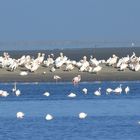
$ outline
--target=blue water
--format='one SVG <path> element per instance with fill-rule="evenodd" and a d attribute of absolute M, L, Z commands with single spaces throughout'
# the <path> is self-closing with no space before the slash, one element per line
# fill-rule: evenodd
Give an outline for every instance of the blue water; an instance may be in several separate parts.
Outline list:
<path fill-rule="evenodd" d="M 140 124 L 138 123 L 140 120 L 140 81 L 135 81 L 131 82 L 99 82 L 81 83 L 77 86 L 74 86 L 70 83 L 17 83 L 17 88 L 21 89 L 21 96 L 17 97 L 10 91 L 13 87 L 13 83 L 1 83 L 0 88 L 9 92 L 11 94 L 7 97 L 0 97 L 0 140 L 41 140 L 107 140 L 140 140 Z M 123 91 L 121 95 L 109 94 L 111 95 L 106 95 L 106 87 L 115 88 L 120 85 L 118 84 L 122 84 Z M 16 114 L 19 110 L 25 113 L 24 119 L 20 120 L 16 118 Z M 80 112 L 84 112 L 88 114 L 87 118 L 82 120 L 77 117 Z M 45 115 L 48 113 L 54 115 L 54 119 L 50 121 L 45 121 Z M 100 87 L 101 89 L 102 95 L 97 97 L 92 93 Z M 66 96 L 71 92 L 77 93 L 77 97 L 72 99 Z M 130 92 L 126 95 L 123 89 L 127 86 L 131 87 L 130 88 Z M 86 87 L 89 90 L 87 95 L 82 94 L 82 89 Z M 43 93 L 46 91 L 50 92 L 50 97 L 43 96 Z"/>

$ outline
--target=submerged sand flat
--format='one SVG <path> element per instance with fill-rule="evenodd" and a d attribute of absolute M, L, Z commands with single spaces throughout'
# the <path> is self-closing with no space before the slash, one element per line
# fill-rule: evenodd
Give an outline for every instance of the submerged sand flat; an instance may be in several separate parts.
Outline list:
<path fill-rule="evenodd" d="M 14 71 L 8 71 L 4 68 L 0 68 L 0 82 L 16 82 L 14 81 L 21 82 L 54 82 L 53 76 L 55 75 L 59 75 L 62 79 L 58 81 L 62 81 L 61 82 L 67 81 L 71 82 L 73 77 L 77 76 L 79 73 L 81 76 L 81 81 L 106 81 L 111 80 L 116 81 L 135 80 L 140 80 L 140 71 L 137 71 L 137 72 L 127 69 L 124 71 L 119 71 L 111 66 L 107 66 L 104 64 L 102 64 L 103 69 L 97 74 L 93 73 L 83 72 L 79 72 L 78 68 L 73 68 L 75 69 L 69 72 L 65 71 L 64 72 L 65 66 L 61 67 L 63 68 L 58 69 L 57 68 L 55 72 L 50 72 L 50 67 L 45 67 L 41 66 L 38 70 L 34 72 L 29 72 L 27 76 L 22 76 L 21 77 L 20 72 L 26 70 L 25 68 L 20 67 Z M 38 51 L 40 50 L 34 51 L 22 51 L 18 52 L 14 51 L 15 52 L 11 51 L 7 52 L 11 55 L 12 58 L 18 58 L 22 56 L 23 54 L 27 55 L 28 54 L 36 57 L 37 56 L 37 52 L 43 52 L 47 55 L 51 53 L 52 53 L 57 57 L 61 51 L 62 52 L 68 57 L 68 58 L 78 60 L 80 60 L 85 54 L 89 60 L 90 55 L 92 55 L 98 59 L 107 59 L 113 54 L 115 54 L 120 57 L 124 56 L 128 55 L 126 54 L 132 55 L 133 51 L 135 52 L 137 56 L 140 56 L 140 48 L 105 48 L 107 49 L 101 48 L 89 48 L 87 49 L 76 49 L 56 50 L 48 50 Z M 2 54 L 4 52 L 1 52 L 1 56 Z"/>

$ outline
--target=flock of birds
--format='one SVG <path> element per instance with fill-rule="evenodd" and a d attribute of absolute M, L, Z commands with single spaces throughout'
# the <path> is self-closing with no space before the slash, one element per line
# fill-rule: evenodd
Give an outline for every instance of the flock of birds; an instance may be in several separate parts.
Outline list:
<path fill-rule="evenodd" d="M 23 112 L 17 112 L 16 115 L 17 119 L 23 119 L 25 115 Z M 85 119 L 87 117 L 87 113 L 83 112 L 80 112 L 78 116 L 80 119 Z M 48 113 L 45 117 L 46 120 L 49 121 L 53 119 L 54 118 L 53 115 L 49 114 Z"/>
<path fill-rule="evenodd" d="M 45 56 L 45 53 L 38 53 L 38 55 L 36 58 L 29 55 L 24 55 L 17 59 L 13 58 L 11 58 L 9 54 L 5 52 L 4 51 L 3 56 L 0 56 L 0 67 L 12 71 L 16 70 L 18 67 L 22 67 L 26 69 L 26 71 L 23 71 L 19 74 L 22 75 L 27 75 L 29 71 L 30 72 L 34 72 L 39 69 L 40 66 L 48 67 L 51 72 L 55 72 L 56 70 L 62 68 L 60 67 L 65 66 L 64 71 L 72 71 L 75 67 L 79 69 L 79 72 L 84 72 L 97 73 L 103 69 L 103 66 L 100 64 L 103 64 L 107 66 L 112 66 L 115 68 L 116 68 L 121 71 L 125 71 L 127 68 L 133 71 L 139 71 L 140 69 L 140 57 L 136 56 L 137 55 L 133 52 L 134 53 L 130 56 L 128 55 L 125 57 L 120 58 L 114 54 L 106 60 L 103 59 L 99 60 L 98 60 L 94 57 L 92 56 L 91 55 L 89 60 L 86 59 L 89 57 L 85 56 L 84 55 L 82 59 L 78 61 L 69 59 L 66 55 L 65 57 L 61 51 L 60 56 L 56 57 L 52 54 L 48 55 L 47 59 Z"/>
<path fill-rule="evenodd" d="M 17 96 L 21 95 L 21 92 L 18 88 L 17 90 L 16 81 L 14 84 L 14 88 L 12 90 L 13 93 Z M 0 90 L 0 96 L 2 97 L 6 97 L 10 94 L 8 92 L 4 90 Z"/>
<path fill-rule="evenodd" d="M 62 68 L 60 67 L 65 66 L 65 71 L 71 71 L 76 67 L 78 68 L 80 72 L 84 72 L 97 73 L 103 69 L 101 68 L 103 68 L 101 64 L 105 64 L 107 66 L 112 66 L 117 69 L 121 71 L 125 71 L 127 68 L 133 71 L 139 71 L 140 69 L 140 58 L 139 56 L 138 58 L 134 52 L 131 56 L 128 55 L 125 57 L 120 58 L 114 54 L 106 60 L 102 59 L 103 60 L 98 60 L 92 56 L 91 55 L 89 61 L 87 60 L 87 56 L 85 56 L 79 61 L 72 60 L 68 59 L 68 57 L 63 55 L 63 53 L 59 53 L 61 55 L 56 58 L 55 59 L 54 54 L 48 55 L 47 59 L 45 61 L 45 54 L 43 53 L 38 53 L 38 54 L 37 58 L 32 57 L 29 55 L 25 56 L 25 55 L 18 59 L 11 58 L 9 54 L 5 52 L 4 51 L 3 56 L 0 56 L 0 67 L 12 71 L 16 70 L 18 67 L 22 67 L 26 68 L 27 71 L 22 71 L 21 70 L 20 75 L 25 76 L 23 75 L 28 75 L 28 72 L 34 72 L 41 66 L 49 67 L 51 72 L 55 72 L 56 70 Z M 106 88 L 106 93 L 107 95 L 112 93 L 117 94 L 121 94 L 123 90 L 121 83 L 119 86 L 114 89 L 110 88 Z M 16 82 L 12 91 L 16 96 L 20 96 L 22 92 L 18 89 L 17 89 Z M 78 75 L 72 79 L 73 84 L 76 85 L 81 81 L 81 75 Z M 25 115 L 25 113 L 20 111 L 21 112 L 17 112 L 16 117 L 19 119 L 23 119 Z M 10 94 L 8 92 L 4 90 L 0 90 L 0 96 L 5 97 L 6 97 Z M 80 112 L 78 116 L 80 119 L 84 119 L 87 117 L 87 113 L 83 112 Z M 94 91 L 94 95 L 97 96 L 101 96 L 102 94 L 101 89 L 99 86 L 98 90 Z M 54 118 L 52 114 L 47 114 L 45 117 L 46 120 L 51 120 Z M 71 98 L 75 98 L 77 95 L 74 93 L 70 93 L 67 97 Z M 124 90 L 127 95 L 130 91 L 130 89 L 128 85 Z M 82 91 L 84 94 L 88 94 L 88 89 L 83 87 Z M 54 79 L 57 81 L 62 78 L 61 77 L 57 75 L 54 75 Z M 43 95 L 48 97 L 50 94 L 49 92 L 45 92 Z"/>
<path fill-rule="evenodd" d="M 119 86 L 114 89 L 108 88 L 106 89 L 106 93 L 107 95 L 113 93 L 117 94 L 121 94 L 123 90 L 122 88 L 122 84 L 119 85 Z M 21 92 L 18 88 L 17 90 L 17 85 L 15 81 L 12 91 L 16 96 L 20 96 L 21 94 Z M 20 111 L 21 112 L 17 112 L 16 117 L 19 119 L 23 119 L 25 115 L 24 113 Z M 80 112 L 78 116 L 81 119 L 85 119 L 87 117 L 87 113 L 83 112 Z M 6 91 L 2 90 L 0 90 L 0 96 L 5 97 L 6 97 L 10 94 Z M 103 95 L 101 93 L 101 89 L 99 86 L 98 90 L 94 91 L 94 95 L 99 96 Z M 47 114 L 45 117 L 46 121 L 47 119 L 48 121 L 53 119 L 54 118 L 51 114 Z M 70 98 L 75 98 L 77 95 L 75 93 L 71 93 L 66 96 Z M 129 86 L 128 86 L 124 88 L 125 93 L 127 94 L 131 91 L 130 90 Z M 82 91 L 84 94 L 88 94 L 88 90 L 87 88 L 83 88 Z M 48 91 L 43 94 L 43 95 L 47 97 L 49 97 L 51 95 Z M 76 78 L 76 81 L 78 77 L 79 79 L 79 76 L 75 77 L 72 79 L 75 80 Z M 76 84 L 77 84 L 81 81 L 78 80 L 78 82 Z M 74 84 L 75 85 L 75 81 Z"/>
<path fill-rule="evenodd" d="M 114 89 L 110 88 L 108 88 L 106 89 L 106 93 L 107 95 L 113 93 L 118 95 L 122 93 L 123 89 L 122 88 L 122 84 L 119 85 L 119 86 Z M 94 95 L 97 96 L 101 96 L 102 95 L 101 91 L 101 87 L 99 87 L 98 90 L 94 91 Z M 128 85 L 127 88 L 126 86 L 124 90 L 127 95 L 130 91 L 130 89 Z M 68 96 L 68 97 L 73 98 L 77 96 L 75 93 L 70 93 Z M 87 88 L 83 88 L 82 91 L 84 94 L 88 94 L 88 89 Z"/>
<path fill-rule="evenodd" d="M 114 92 L 116 94 L 121 94 L 122 93 L 122 89 L 121 85 L 122 87 L 121 83 L 120 86 L 114 89 L 114 90 L 110 88 L 107 88 L 106 90 L 106 94 L 111 94 L 109 93 Z M 83 112 L 80 112 L 78 116 L 80 119 L 85 119 L 87 117 L 87 113 Z M 19 119 L 23 119 L 25 115 L 23 112 L 17 112 L 17 118 Z M 45 117 L 46 121 L 47 119 L 48 121 L 53 119 L 54 118 L 51 114 L 47 114 Z M 100 88 L 94 92 L 94 95 L 99 96 L 101 95 L 101 88 Z M 76 95 L 75 93 L 70 93 L 67 97 L 73 98 L 77 96 Z M 124 90 L 127 95 L 130 91 L 130 89 L 128 85 Z M 87 94 L 88 92 L 87 88 L 83 88 L 82 90 L 84 94 Z M 50 97 L 50 93 L 49 92 L 45 92 L 43 95 L 48 97 L 49 95 Z"/>

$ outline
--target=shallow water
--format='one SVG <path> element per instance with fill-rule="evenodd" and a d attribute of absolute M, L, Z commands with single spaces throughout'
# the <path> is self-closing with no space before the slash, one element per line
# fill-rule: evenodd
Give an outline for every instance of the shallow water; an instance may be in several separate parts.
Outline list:
<path fill-rule="evenodd" d="M 0 88 L 9 92 L 11 94 L 7 97 L 0 97 L 0 139 L 7 140 L 28 140 L 26 139 L 35 140 L 73 140 L 108 140 L 113 139 L 125 140 L 123 139 L 132 140 L 136 140 L 140 139 L 140 132 L 139 134 L 140 127 L 139 123 L 140 119 L 140 85 L 140 81 L 136 81 L 130 82 L 125 81 L 123 82 L 99 82 L 81 83 L 77 86 L 74 86 L 70 83 L 17 83 L 17 88 L 21 90 L 21 96 L 17 97 L 10 91 L 13 87 L 13 83 L 1 83 Z M 111 94 L 106 96 L 106 88 L 110 87 L 114 89 L 120 85 L 118 84 L 122 84 L 123 92 L 119 95 Z M 20 120 L 16 118 L 16 113 L 19 111 L 23 111 L 25 115 L 24 119 Z M 85 112 L 89 115 L 83 120 L 79 119 L 77 115 L 81 112 Z M 45 115 L 48 113 L 54 115 L 54 119 L 50 121 L 45 121 Z M 97 97 L 92 93 L 100 87 L 101 89 L 102 95 Z M 78 97 L 71 99 L 66 96 L 71 92 L 76 93 Z M 130 88 L 130 92 L 126 95 L 123 89 L 127 86 L 131 87 Z M 81 90 L 86 87 L 88 90 L 88 94 L 85 96 Z M 43 93 L 47 90 L 51 95 L 48 97 L 44 96 Z"/>

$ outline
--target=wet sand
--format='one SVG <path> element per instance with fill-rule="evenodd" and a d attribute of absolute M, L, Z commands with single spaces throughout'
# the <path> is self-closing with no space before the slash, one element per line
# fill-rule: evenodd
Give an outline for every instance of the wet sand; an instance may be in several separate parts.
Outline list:
<path fill-rule="evenodd" d="M 26 76 L 20 76 L 20 71 L 26 70 L 25 69 L 20 67 L 13 72 L 8 71 L 5 69 L 1 69 L 0 67 L 0 82 L 48 82 L 56 82 L 53 78 L 54 75 L 59 75 L 62 79 L 58 81 L 64 82 L 67 81 L 71 82 L 73 77 L 77 76 L 79 74 L 81 75 L 82 79 L 81 81 L 119 81 L 136 80 L 140 80 L 140 71 L 136 72 L 132 71 L 128 69 L 125 71 L 119 71 L 115 68 L 106 66 L 102 63 L 103 68 L 98 74 L 85 72 L 79 72 L 77 68 L 76 68 L 70 72 L 64 71 L 65 66 L 64 65 L 61 69 L 57 69 L 54 73 L 50 72 L 50 68 L 48 68 L 41 66 L 37 71 L 33 73 L 29 72 L 30 73 Z M 135 52 L 137 56 L 140 56 L 140 48 L 95 48 L 90 48 L 86 49 L 76 49 L 56 50 L 48 50 L 38 51 L 40 50 L 34 51 L 24 51 L 16 52 L 8 51 L 12 58 L 19 58 L 24 54 L 29 54 L 36 57 L 37 56 L 37 52 L 44 52 L 46 55 L 52 53 L 57 57 L 58 56 L 60 52 L 62 52 L 71 59 L 80 60 L 85 54 L 89 59 L 90 55 L 92 55 L 99 59 L 105 59 L 105 60 L 110 57 L 113 53 L 119 56 L 119 57 L 126 56 L 127 54 L 131 55 L 133 51 Z M 2 51 L 0 55 L 2 55 Z M 43 73 L 46 72 L 45 74 Z"/>

